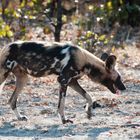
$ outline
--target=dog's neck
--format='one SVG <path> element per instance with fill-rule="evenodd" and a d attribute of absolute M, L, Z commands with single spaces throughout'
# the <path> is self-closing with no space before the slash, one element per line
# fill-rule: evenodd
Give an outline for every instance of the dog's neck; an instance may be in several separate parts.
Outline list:
<path fill-rule="evenodd" d="M 93 80 L 98 81 L 100 81 L 100 79 L 104 73 L 103 68 L 97 67 L 92 64 L 89 64 L 85 65 L 83 70 L 86 75 Z"/>
<path fill-rule="evenodd" d="M 95 80 L 100 81 L 100 79 L 106 72 L 105 68 L 105 64 L 104 61 L 103 61 L 95 56 L 89 52 L 88 51 L 84 51 L 84 52 L 86 59 L 86 63 L 83 68 L 83 72 L 87 75 L 88 75 L 89 79 L 90 77 L 91 79 L 97 81 Z"/>

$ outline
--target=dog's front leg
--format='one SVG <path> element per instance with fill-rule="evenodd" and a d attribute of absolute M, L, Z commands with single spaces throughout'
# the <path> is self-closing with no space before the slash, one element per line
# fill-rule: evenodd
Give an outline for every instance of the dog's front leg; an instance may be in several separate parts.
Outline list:
<path fill-rule="evenodd" d="M 70 83 L 69 84 L 70 87 L 81 95 L 85 98 L 87 102 L 86 109 L 88 119 L 90 119 L 92 115 L 92 108 L 93 104 L 91 96 L 81 87 L 76 79 L 72 79 Z"/>
<path fill-rule="evenodd" d="M 12 95 L 9 101 L 9 103 L 16 116 L 18 120 L 27 120 L 27 117 L 26 116 L 22 116 L 17 110 L 17 105 L 16 107 L 17 101 L 17 99 L 19 94 L 23 88 L 26 83 L 28 78 L 26 74 L 22 71 L 18 69 L 17 69 L 14 71 L 13 72 L 16 77 L 16 86 L 15 90 Z"/>
<path fill-rule="evenodd" d="M 69 70 L 69 66 L 66 66 L 62 71 L 58 78 L 59 79 L 57 79 L 60 84 L 59 98 L 58 109 L 58 113 L 59 113 L 63 124 L 71 122 L 69 123 L 73 123 L 71 120 L 67 119 L 65 119 L 64 109 L 65 105 L 65 99 L 66 95 L 67 87 L 70 82 L 72 78 L 73 77 L 79 74 L 79 72 L 77 71 Z"/>

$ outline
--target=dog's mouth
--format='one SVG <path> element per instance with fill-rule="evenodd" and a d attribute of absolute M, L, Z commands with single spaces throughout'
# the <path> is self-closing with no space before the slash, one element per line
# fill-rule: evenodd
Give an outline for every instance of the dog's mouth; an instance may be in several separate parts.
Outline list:
<path fill-rule="evenodd" d="M 121 94 L 121 90 L 122 91 L 126 90 L 126 86 L 125 88 L 124 84 L 120 81 L 118 82 L 113 83 L 114 93 L 117 94 Z"/>
<path fill-rule="evenodd" d="M 102 84 L 108 88 L 113 94 L 121 94 L 121 90 L 122 91 L 126 89 L 123 83 L 121 82 L 117 82 L 119 81 L 115 82 L 111 81 L 113 80 L 108 79 L 103 81 L 102 80 Z"/>
<path fill-rule="evenodd" d="M 114 94 L 120 95 L 121 93 L 121 91 L 114 85 L 116 84 L 113 84 L 114 92 Z"/>

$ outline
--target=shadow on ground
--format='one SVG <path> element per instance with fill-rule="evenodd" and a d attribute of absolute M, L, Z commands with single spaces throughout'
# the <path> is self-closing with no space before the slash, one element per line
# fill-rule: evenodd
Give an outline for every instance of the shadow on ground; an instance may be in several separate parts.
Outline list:
<path fill-rule="evenodd" d="M 21 128 L 17 128 L 10 122 L 5 122 L 1 128 L 0 129 L 0 136 L 7 137 L 29 137 L 39 137 L 56 138 L 66 136 L 74 136 L 75 134 L 76 125 L 72 124 L 66 126 L 58 125 L 47 126 L 47 130 L 46 128 L 44 129 L 35 128 L 33 129 Z M 105 128 L 88 128 L 85 133 L 85 131 L 81 132 L 81 131 L 76 134 L 78 136 L 85 136 L 94 138 L 98 137 L 101 133 L 111 130 L 111 128 L 103 127 Z"/>

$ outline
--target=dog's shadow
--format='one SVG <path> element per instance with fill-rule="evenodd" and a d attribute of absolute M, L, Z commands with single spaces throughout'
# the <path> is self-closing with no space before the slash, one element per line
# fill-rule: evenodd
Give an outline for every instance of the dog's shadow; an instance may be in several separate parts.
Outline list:
<path fill-rule="evenodd" d="M 109 131 L 112 128 L 103 127 L 105 128 L 97 128 L 91 127 L 86 129 L 86 130 L 81 128 L 77 128 L 77 126 L 73 124 L 65 125 L 67 126 L 61 125 L 57 125 L 47 126 L 44 130 L 44 127 L 42 128 L 27 129 L 26 127 L 21 128 L 17 128 L 10 122 L 5 122 L 0 128 L 0 136 L 3 137 L 15 137 L 26 138 L 24 137 L 33 138 L 37 138 L 35 137 L 44 138 L 59 138 L 64 136 L 68 136 L 81 137 L 81 138 L 85 136 L 91 138 L 97 138 L 100 134 L 101 133 Z"/>

